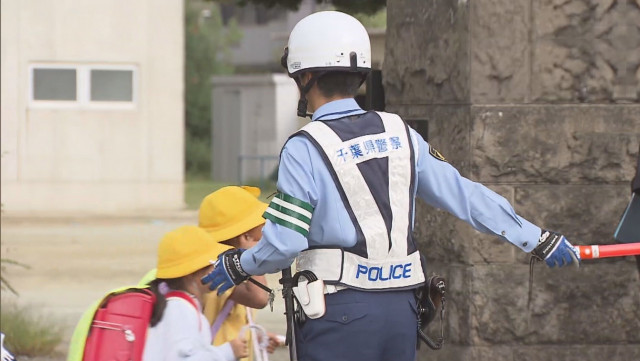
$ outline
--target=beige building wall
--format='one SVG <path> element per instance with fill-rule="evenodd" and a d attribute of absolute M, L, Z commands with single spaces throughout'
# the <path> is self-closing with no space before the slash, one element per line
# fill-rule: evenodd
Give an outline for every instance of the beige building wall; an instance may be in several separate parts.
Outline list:
<path fill-rule="evenodd" d="M 20 213 L 113 213 L 143 210 L 176 209 L 183 207 L 184 132 L 183 68 L 184 63 L 183 0 L 178 0 L 91 0 L 41 0 L 37 1 L 1 0 L 1 45 L 2 203 L 5 214 Z M 133 69 L 133 102 L 124 106 L 108 103 L 61 106 L 57 104 L 38 104 L 30 101 L 31 67 L 38 64 L 105 68 L 124 65 Z"/>

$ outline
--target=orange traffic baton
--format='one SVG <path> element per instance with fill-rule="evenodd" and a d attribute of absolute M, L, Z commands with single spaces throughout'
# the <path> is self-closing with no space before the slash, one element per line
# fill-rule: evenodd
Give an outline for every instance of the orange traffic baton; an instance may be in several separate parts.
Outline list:
<path fill-rule="evenodd" d="M 579 252 L 581 259 L 593 259 L 613 257 L 629 256 L 640 255 L 640 243 L 624 243 L 622 244 L 600 245 L 582 245 L 574 246 Z"/>

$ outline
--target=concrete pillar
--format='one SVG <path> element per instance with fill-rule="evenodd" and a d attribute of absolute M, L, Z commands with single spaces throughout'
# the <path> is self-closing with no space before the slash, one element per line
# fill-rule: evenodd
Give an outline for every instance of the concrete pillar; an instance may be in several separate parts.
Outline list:
<path fill-rule="evenodd" d="M 629 182 L 634 175 L 640 144 L 640 0 L 438 0 L 391 0 L 387 2 L 388 24 L 383 77 L 388 111 L 399 113 L 468 178 L 485 184 L 508 199 L 519 214 L 542 227 L 560 231 L 576 244 L 612 243 L 612 235 L 630 195 Z M 438 353 L 421 347 L 419 360 L 629 360 L 640 359 L 640 282 L 633 258 L 585 261 L 580 269 L 551 270 L 539 264 L 535 269 L 532 303 L 528 309 L 528 255 L 496 238 L 483 235 L 449 214 L 421 204 L 416 217 L 416 235 L 433 271 L 444 274 L 450 283 L 446 326 L 448 344 Z M 430 326 L 431 333 L 437 333 L 437 324 Z"/>

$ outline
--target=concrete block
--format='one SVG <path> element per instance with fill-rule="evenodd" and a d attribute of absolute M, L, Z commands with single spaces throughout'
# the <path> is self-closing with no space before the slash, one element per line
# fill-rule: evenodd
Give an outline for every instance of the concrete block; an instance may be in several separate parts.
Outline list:
<path fill-rule="evenodd" d="M 388 111 L 397 112 L 412 127 L 420 133 L 425 140 L 436 148 L 447 160 L 459 170 L 462 175 L 468 176 L 469 172 L 470 160 L 469 146 L 470 112 L 469 106 L 463 105 L 405 105 L 401 106 L 390 106 Z"/>
<path fill-rule="evenodd" d="M 530 21 L 531 17 L 529 0 L 482 0 L 469 2 L 471 7 L 470 32 L 469 31 L 471 52 L 470 63 L 470 87 L 471 103 L 476 104 L 522 102 L 527 100 L 531 75 L 530 68 L 530 48 L 529 43 Z"/>
<path fill-rule="evenodd" d="M 443 261 L 438 259 L 430 258 L 428 249 L 420 248 L 427 257 L 427 275 L 437 274 L 442 276 L 446 279 L 447 285 L 445 308 L 444 331 L 446 344 L 467 345 L 471 345 L 471 329 L 469 326 L 471 318 L 472 302 L 471 295 L 473 275 L 471 267 L 464 265 Z M 427 327 L 427 334 L 435 338 L 439 337 L 440 333 L 440 322 L 439 316 Z"/>
<path fill-rule="evenodd" d="M 417 360 L 420 361 L 455 361 L 478 360 L 507 361 L 513 361 L 513 348 L 506 346 L 501 346 L 481 347 L 477 346 L 473 347 L 465 346 L 461 346 L 454 344 L 447 344 L 440 350 L 434 351 L 425 347 L 421 350 L 419 350 Z"/>
<path fill-rule="evenodd" d="M 636 70 L 640 62 L 640 40 L 635 26 L 640 18 L 640 8 L 629 1 L 570 0 L 561 2 L 553 0 L 533 0 L 532 5 L 533 28 L 532 33 L 532 74 L 531 83 L 532 101 L 537 102 L 607 103 L 614 102 L 638 102 L 640 93 L 640 74 Z"/>
<path fill-rule="evenodd" d="M 623 344 L 640 343 L 640 335 L 637 331 L 640 326 L 640 292 L 637 268 L 634 259 L 617 258 L 608 260 L 585 261 L 579 269 L 573 268 L 559 270 L 550 269 L 545 266 L 536 266 L 534 271 L 533 296 L 530 311 L 530 333 L 525 340 L 526 344 L 544 344 L 548 343 L 569 344 Z"/>
<path fill-rule="evenodd" d="M 521 347 L 513 347 L 513 360 L 525 361 L 548 360 L 579 361 L 590 361 L 613 360 L 628 361 L 640 359 L 640 345 L 636 344 L 601 345 L 601 344 L 587 346 L 583 345 L 570 346 L 568 345 L 548 345 Z"/>
<path fill-rule="evenodd" d="M 471 111 L 472 123 L 471 135 L 472 169 L 472 178 L 481 182 L 514 183 L 548 183 L 552 184 L 577 183 L 603 184 L 613 182 L 628 182 L 634 173 L 640 141 L 640 105 L 594 106 L 548 106 L 496 106 L 490 107 L 474 106 Z"/>
<path fill-rule="evenodd" d="M 640 335 L 636 332 L 640 315 L 640 289 L 630 286 L 638 284 L 638 275 L 634 262 L 620 259 L 609 263 L 593 263 L 580 268 L 552 269 L 539 265 L 534 270 L 533 295 L 531 305 L 527 308 L 528 292 L 528 267 L 524 265 L 490 265 L 474 267 L 472 297 L 474 308 L 472 312 L 473 343 L 481 345 L 513 343 L 535 344 L 556 343 L 570 344 L 621 343 L 640 343 Z M 601 286 L 594 289 L 594 284 Z"/>
<path fill-rule="evenodd" d="M 619 185 L 547 185 L 521 186 L 515 187 L 515 207 L 521 210 L 521 215 L 542 227 L 563 233 L 569 240 L 576 244 L 604 244 L 612 242 L 614 232 L 631 195 L 629 184 Z"/>
<path fill-rule="evenodd" d="M 467 2 L 454 0 L 438 1 L 402 0 L 387 9 L 387 35 L 385 58 L 383 67 L 386 104 L 444 104 L 467 102 L 469 97 L 468 81 L 470 76 L 468 63 L 469 55 L 469 11 Z"/>
<path fill-rule="evenodd" d="M 473 277 L 471 293 L 472 305 L 470 325 L 471 329 L 472 344 L 479 345 L 501 344 L 517 340 L 527 333 L 526 304 L 528 270 L 526 266 L 500 265 L 476 265 L 473 269 Z"/>
<path fill-rule="evenodd" d="M 538 225 L 565 233 L 574 244 L 608 244 L 629 196 L 629 182 L 634 174 L 640 145 L 640 76 L 640 40 L 637 33 L 640 11 L 639 1 L 593 0 L 520 0 L 436 1 L 399 0 L 388 3 L 387 56 L 384 67 L 387 110 L 399 113 L 467 177 L 485 184 L 509 200 L 518 214 Z M 538 263 L 534 269 L 532 303 L 528 305 L 529 285 L 528 255 L 494 237 L 483 235 L 449 214 L 418 201 L 414 235 L 427 259 L 428 269 L 442 274 L 450 280 L 448 297 L 450 305 L 445 329 L 450 341 L 442 351 L 420 350 L 419 360 L 566 360 L 639 359 L 640 291 L 635 260 L 631 257 L 582 262 L 582 267 L 557 270 Z"/>

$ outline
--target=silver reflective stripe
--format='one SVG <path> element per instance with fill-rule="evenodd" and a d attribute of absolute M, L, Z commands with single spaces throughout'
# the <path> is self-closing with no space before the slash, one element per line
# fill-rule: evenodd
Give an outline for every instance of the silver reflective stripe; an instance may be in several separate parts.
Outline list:
<path fill-rule="evenodd" d="M 385 129 L 383 133 L 368 135 L 348 140 L 343 142 L 335 132 L 322 122 L 311 122 L 303 128 L 320 146 L 326 155 L 335 173 L 348 201 L 358 223 L 364 235 L 368 259 L 339 249 L 316 249 L 304 251 L 298 258 L 297 265 L 299 270 L 306 269 L 313 271 L 323 280 L 363 289 L 380 289 L 409 287 L 424 282 L 419 253 L 415 252 L 408 256 L 409 224 L 413 210 L 411 209 L 413 192 L 411 185 L 412 178 L 411 143 L 405 124 L 397 115 L 379 112 Z M 383 217 L 367 184 L 358 167 L 359 163 L 375 158 L 388 158 L 389 182 L 389 199 L 393 220 L 391 228 L 391 246 L 389 249 L 389 237 Z M 367 148 L 367 144 L 381 140 L 390 141 L 385 151 L 367 152 L 357 152 Z"/>
<path fill-rule="evenodd" d="M 415 133 L 412 132 L 410 133 L 411 137 L 413 146 L 414 154 L 414 168 L 417 169 L 417 165 L 419 157 L 419 142 L 417 141 Z M 412 215 L 410 219 L 411 223 L 411 225 L 410 229 L 413 229 L 415 224 L 415 220 L 413 216 L 415 213 L 415 200 L 412 204 L 411 215 Z M 415 199 L 417 195 L 417 187 L 413 187 L 415 188 L 412 190 L 412 194 L 411 196 Z"/>
<path fill-rule="evenodd" d="M 411 186 L 412 168 L 414 166 L 411 162 L 410 145 L 411 140 L 407 137 L 407 131 L 404 123 L 397 115 L 388 113 L 379 112 L 384 124 L 386 132 L 400 136 L 404 145 L 401 152 L 394 152 L 389 155 L 389 193 L 391 209 L 393 213 L 393 219 L 391 233 L 391 237 L 393 241 L 388 257 L 402 257 L 407 256 L 407 244 L 409 225 L 412 210 L 410 208 L 411 202 L 410 197 L 412 194 Z"/>
<path fill-rule="evenodd" d="M 330 162 L 337 176 L 366 240 L 368 259 L 380 259 L 390 257 L 401 257 L 407 255 L 407 245 L 410 216 L 412 211 L 410 206 L 412 166 L 410 142 L 404 122 L 397 115 L 378 111 L 385 128 L 385 133 L 368 135 L 348 140 L 344 142 L 325 123 L 317 121 L 309 123 L 302 129 L 312 136 L 322 148 Z M 391 233 L 392 245 L 389 251 L 389 239 L 385 223 L 373 196 L 357 166 L 360 163 L 370 159 L 387 157 L 389 166 L 389 196 L 393 219 Z M 372 152 L 356 157 L 350 151 L 354 145 L 359 145 L 359 149 L 363 148 L 363 144 L 381 139 L 388 140 L 392 138 L 399 140 L 400 147 L 394 147 L 390 144 L 385 152 Z"/>
<path fill-rule="evenodd" d="M 314 272 L 318 278 L 327 281 L 337 282 L 341 279 L 342 267 L 342 257 L 343 251 L 340 249 L 314 249 L 301 252 L 296 259 L 296 270 L 310 270 Z"/>
<path fill-rule="evenodd" d="M 366 136 L 353 139 L 343 143 L 341 139 L 326 125 L 318 120 L 308 124 L 302 129 L 311 135 L 323 149 L 332 165 L 366 240 L 369 258 L 380 258 L 387 255 L 389 240 L 384 220 L 362 174 L 357 167 L 357 163 L 376 157 L 383 156 L 375 153 L 357 159 L 350 155 L 342 156 L 352 144 L 361 144 L 365 140 L 371 140 L 372 136 Z"/>

